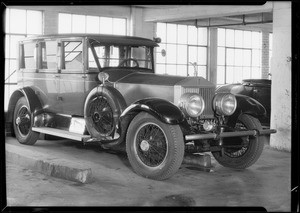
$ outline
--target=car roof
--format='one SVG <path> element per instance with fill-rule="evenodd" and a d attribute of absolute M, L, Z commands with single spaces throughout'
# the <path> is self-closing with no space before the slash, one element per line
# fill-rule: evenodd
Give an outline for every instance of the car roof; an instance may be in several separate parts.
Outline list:
<path fill-rule="evenodd" d="M 38 40 L 45 39 L 66 38 L 86 38 L 95 40 L 107 44 L 125 45 L 144 46 L 158 46 L 158 45 L 155 41 L 148 39 L 139 37 L 127 36 L 112 35 L 102 34 L 52 34 L 50 35 L 43 35 L 28 37 L 22 40 L 23 41 Z"/>

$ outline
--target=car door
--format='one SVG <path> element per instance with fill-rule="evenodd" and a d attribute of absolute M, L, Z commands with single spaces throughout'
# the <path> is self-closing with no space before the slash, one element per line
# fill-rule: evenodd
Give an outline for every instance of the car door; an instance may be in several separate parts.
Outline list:
<path fill-rule="evenodd" d="M 60 111 L 59 103 L 57 98 L 59 94 L 59 81 L 56 77 L 58 74 L 58 45 L 56 39 L 50 40 L 46 40 L 42 39 L 40 40 L 25 42 L 21 46 L 21 65 L 23 87 L 29 86 L 34 88 L 36 94 L 40 99 L 44 106 L 44 110 L 53 112 L 55 113 Z"/>
<path fill-rule="evenodd" d="M 61 55 L 62 55 L 60 75 L 60 92 L 59 99 L 61 107 L 61 113 L 71 115 L 83 116 L 83 111 L 85 98 L 87 92 L 85 86 L 86 70 L 86 66 L 84 62 L 86 58 L 86 54 L 84 50 L 85 43 L 85 39 L 81 38 L 74 38 L 70 39 L 61 39 L 61 49 L 62 47 Z"/>

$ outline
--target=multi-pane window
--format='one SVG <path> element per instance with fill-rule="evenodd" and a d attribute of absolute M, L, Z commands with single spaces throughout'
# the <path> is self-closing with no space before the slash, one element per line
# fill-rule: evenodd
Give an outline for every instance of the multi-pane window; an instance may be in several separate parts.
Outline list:
<path fill-rule="evenodd" d="M 157 36 L 161 38 L 161 42 L 156 50 L 156 73 L 163 74 L 175 75 L 188 76 L 194 76 L 197 70 L 198 76 L 207 77 L 207 28 L 197 28 L 194 26 L 183 25 L 177 24 L 161 23 L 157 23 L 157 30 L 156 32 Z M 165 56 L 161 53 L 165 51 Z"/>
<path fill-rule="evenodd" d="M 59 27 L 58 32 L 61 33 L 86 33 L 105 34 L 122 35 L 126 35 L 126 19 L 124 18 L 116 18 L 104 17 L 94 16 L 80 15 L 64 13 L 59 13 Z"/>
<path fill-rule="evenodd" d="M 261 56 L 262 36 L 261 32 L 244 31 L 240 30 L 226 29 L 218 28 L 218 46 L 217 65 L 218 63 L 217 72 L 217 85 L 232 83 L 240 82 L 244 79 L 255 78 L 261 78 Z"/>
<path fill-rule="evenodd" d="M 18 56 L 17 47 L 17 43 L 22 39 L 28 36 L 43 34 L 42 29 L 43 29 L 42 24 L 43 19 L 41 11 L 29 10 L 17 9 L 13 9 L 7 8 L 5 11 L 5 107 L 5 111 L 7 110 L 9 98 L 12 93 L 16 90 L 17 86 L 17 75 L 15 71 L 17 67 L 17 54 Z"/>

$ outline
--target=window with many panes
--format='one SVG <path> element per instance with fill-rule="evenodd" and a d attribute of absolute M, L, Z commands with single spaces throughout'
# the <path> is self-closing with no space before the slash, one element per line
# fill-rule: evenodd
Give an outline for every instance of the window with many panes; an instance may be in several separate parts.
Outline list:
<path fill-rule="evenodd" d="M 5 11 L 5 104 L 5 111 L 7 110 L 9 98 L 12 93 L 17 89 L 17 75 L 15 71 L 17 67 L 17 54 L 18 56 L 17 47 L 18 41 L 28 36 L 37 35 L 42 34 L 42 12 L 40 11 L 31 10 L 15 9 L 7 8 Z M 28 63 L 30 60 L 30 56 L 28 56 Z"/>
<path fill-rule="evenodd" d="M 105 34 L 122 35 L 126 35 L 126 19 L 124 18 L 117 18 L 103 17 L 95 16 L 81 15 L 65 13 L 59 13 L 59 27 L 58 32 L 61 33 L 86 33 Z"/>
<path fill-rule="evenodd" d="M 156 35 L 161 38 L 161 42 L 159 45 L 160 47 L 156 48 L 156 73 L 161 74 L 177 75 L 186 76 L 195 76 L 195 69 L 197 70 L 198 76 L 207 77 L 207 28 L 197 28 L 193 26 L 177 24 L 161 23 L 157 23 Z M 162 50 L 166 50 L 166 55 L 163 57 Z M 195 66 L 191 65 L 194 64 Z"/>
<path fill-rule="evenodd" d="M 218 63 L 217 72 L 217 84 L 219 85 L 240 82 L 244 79 L 261 78 L 261 48 L 262 36 L 261 32 L 246 31 L 229 29 L 218 28 L 218 57 L 217 65 Z"/>

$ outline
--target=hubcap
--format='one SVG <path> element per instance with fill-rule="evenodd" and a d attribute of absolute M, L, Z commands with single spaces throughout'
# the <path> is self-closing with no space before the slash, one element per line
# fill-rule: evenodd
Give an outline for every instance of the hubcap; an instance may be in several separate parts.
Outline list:
<path fill-rule="evenodd" d="M 30 130 L 31 126 L 31 124 L 30 113 L 27 107 L 24 104 L 19 110 L 17 114 L 17 118 L 15 119 L 15 123 L 17 126 L 18 132 L 23 136 L 29 135 L 28 134 Z"/>
<path fill-rule="evenodd" d="M 140 145 L 141 150 L 144 151 L 148 151 L 150 147 L 149 143 L 147 142 L 149 141 L 143 140 Z"/>

